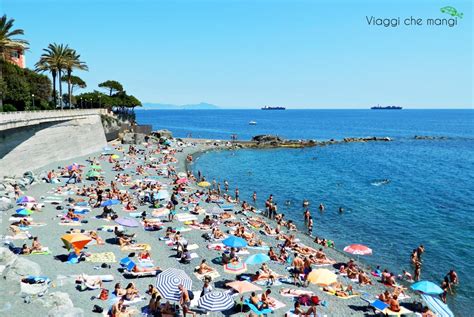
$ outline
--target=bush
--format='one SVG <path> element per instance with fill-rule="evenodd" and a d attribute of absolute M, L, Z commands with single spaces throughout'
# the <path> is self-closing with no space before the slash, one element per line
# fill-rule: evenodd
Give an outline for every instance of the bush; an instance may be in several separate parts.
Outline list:
<path fill-rule="evenodd" d="M 4 104 L 3 107 L 0 107 L 0 112 L 8 112 L 17 111 L 17 110 L 14 105 L 8 104 Z"/>

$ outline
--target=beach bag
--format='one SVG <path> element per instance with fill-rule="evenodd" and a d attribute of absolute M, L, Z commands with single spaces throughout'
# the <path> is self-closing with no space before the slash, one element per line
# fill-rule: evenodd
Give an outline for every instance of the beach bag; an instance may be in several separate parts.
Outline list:
<path fill-rule="evenodd" d="M 194 293 L 190 290 L 188 290 L 188 295 L 191 302 L 194 298 Z"/>
<path fill-rule="evenodd" d="M 103 312 L 103 308 L 97 305 L 94 305 L 92 311 L 92 312 L 97 313 L 101 313 Z"/>
<path fill-rule="evenodd" d="M 99 299 L 100 299 L 104 301 L 108 299 L 108 290 L 106 289 L 101 289 L 101 294 L 100 292 Z"/>

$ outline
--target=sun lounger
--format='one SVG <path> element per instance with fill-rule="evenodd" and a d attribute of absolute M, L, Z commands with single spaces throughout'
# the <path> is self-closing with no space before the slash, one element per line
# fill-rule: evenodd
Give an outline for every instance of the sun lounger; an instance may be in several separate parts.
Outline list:
<path fill-rule="evenodd" d="M 268 308 L 260 310 L 258 310 L 256 306 L 253 304 L 247 299 L 244 302 L 244 304 L 248 306 L 252 311 L 254 313 L 259 316 L 263 315 L 267 315 L 272 313 L 273 311 L 272 309 Z"/>

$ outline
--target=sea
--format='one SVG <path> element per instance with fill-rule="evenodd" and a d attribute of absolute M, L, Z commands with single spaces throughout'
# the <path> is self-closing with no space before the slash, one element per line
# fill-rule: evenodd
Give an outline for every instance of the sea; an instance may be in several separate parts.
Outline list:
<path fill-rule="evenodd" d="M 262 208 L 268 195 L 273 194 L 281 212 L 303 228 L 303 200 L 308 199 L 315 224 L 313 234 L 336 241 L 336 248 L 342 250 L 346 245 L 357 243 L 366 245 L 373 249 L 373 255 L 359 258 L 370 266 L 378 265 L 399 274 L 404 269 L 413 273 L 410 258 L 411 251 L 422 243 L 425 247 L 421 279 L 439 283 L 450 269 L 456 270 L 461 281 L 453 296 L 448 296 L 448 304 L 457 316 L 473 316 L 474 306 L 474 110 L 295 110 L 273 111 L 251 110 L 137 110 L 137 123 L 153 125 L 153 129 L 170 129 L 175 137 L 187 137 L 229 140 L 233 134 L 240 140 L 250 140 L 254 135 L 269 134 L 291 139 L 339 140 L 348 137 L 391 137 L 392 142 L 351 143 L 300 149 L 247 149 L 232 151 L 212 151 L 199 155 L 192 167 L 194 172 L 201 171 L 209 181 L 229 182 L 231 194 L 238 186 L 241 199 L 251 201 L 252 192 L 257 192 L 257 205 Z M 323 213 L 317 209 L 321 202 L 327 207 Z M 249 121 L 256 121 L 257 125 L 249 125 Z M 430 137 L 420 139 L 414 136 Z"/>

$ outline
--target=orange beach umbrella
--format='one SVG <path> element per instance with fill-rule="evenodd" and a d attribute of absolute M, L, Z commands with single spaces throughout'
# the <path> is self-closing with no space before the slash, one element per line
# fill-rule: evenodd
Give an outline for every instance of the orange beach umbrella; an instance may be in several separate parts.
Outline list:
<path fill-rule="evenodd" d="M 260 291 L 261 289 L 260 287 L 251 283 L 247 281 L 239 281 L 235 280 L 237 281 L 230 282 L 225 285 L 229 287 L 230 287 L 242 294 L 243 293 L 255 291 Z"/>
<path fill-rule="evenodd" d="M 67 234 L 62 236 L 61 239 L 65 245 L 68 250 L 74 249 L 75 253 L 77 254 L 92 240 L 91 237 L 85 235 L 81 233 L 74 233 L 72 234 Z"/>
<path fill-rule="evenodd" d="M 310 272 L 307 278 L 308 281 L 314 284 L 315 284 L 323 286 L 327 286 L 337 282 L 337 275 L 334 273 L 326 269 L 317 269 Z"/>

